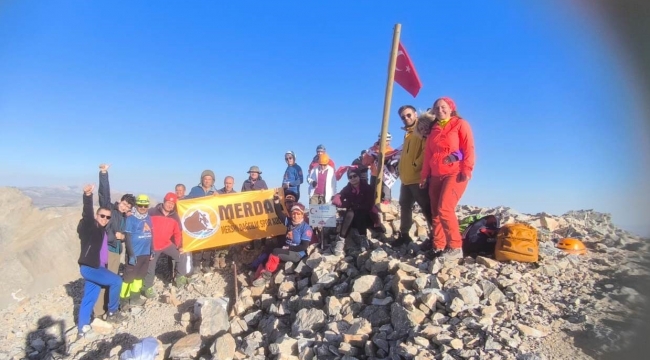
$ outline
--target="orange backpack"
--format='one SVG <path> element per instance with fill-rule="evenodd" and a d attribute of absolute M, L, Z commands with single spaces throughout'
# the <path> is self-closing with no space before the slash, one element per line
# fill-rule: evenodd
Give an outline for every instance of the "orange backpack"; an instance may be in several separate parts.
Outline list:
<path fill-rule="evenodd" d="M 507 224 L 501 227 L 497 235 L 497 240 L 495 248 L 495 260 L 501 261 L 538 262 L 539 249 L 536 229 L 529 225 L 521 223 L 514 223 L 512 224 Z"/>

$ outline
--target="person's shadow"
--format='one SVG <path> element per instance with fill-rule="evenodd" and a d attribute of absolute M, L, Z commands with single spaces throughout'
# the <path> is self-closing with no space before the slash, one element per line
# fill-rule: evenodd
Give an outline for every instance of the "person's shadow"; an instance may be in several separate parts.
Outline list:
<path fill-rule="evenodd" d="M 65 355 L 67 347 L 65 332 L 65 320 L 55 320 L 49 315 L 40 318 L 37 323 L 37 329 L 28 334 L 25 341 L 25 359 L 44 359 L 49 357 L 53 354 Z"/>

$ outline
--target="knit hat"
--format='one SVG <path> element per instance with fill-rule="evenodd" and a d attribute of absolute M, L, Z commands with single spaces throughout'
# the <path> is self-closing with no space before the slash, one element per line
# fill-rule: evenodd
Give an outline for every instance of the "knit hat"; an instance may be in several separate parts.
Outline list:
<path fill-rule="evenodd" d="M 456 111 L 456 105 L 454 101 L 451 98 L 447 97 L 441 97 L 434 102 L 434 104 L 438 102 L 440 100 L 442 100 L 446 102 L 450 108 L 451 112 Z"/>
<path fill-rule="evenodd" d="M 260 170 L 258 166 L 252 166 L 248 169 L 250 170 L 246 173 L 257 173 L 261 174 L 262 172 Z"/>
<path fill-rule="evenodd" d="M 326 149 L 324 145 L 322 144 L 321 144 L 317 146 L 316 151 L 318 152 L 319 150 L 326 151 Z"/>
<path fill-rule="evenodd" d="M 202 183 L 202 181 L 205 176 L 209 176 L 212 177 L 213 181 L 216 179 L 214 172 L 211 170 L 204 170 L 201 174 L 200 182 L 201 181 Z"/>
<path fill-rule="evenodd" d="M 164 198 L 164 202 L 170 201 L 174 203 L 176 203 L 178 199 L 176 194 L 172 192 L 168 192 L 165 196 Z"/>
<path fill-rule="evenodd" d="M 291 209 L 291 212 L 296 211 L 296 210 L 302 212 L 304 215 L 305 210 L 305 206 L 304 205 L 300 203 L 297 203 L 293 205 Z"/>
<path fill-rule="evenodd" d="M 321 165 L 327 165 L 329 162 L 329 156 L 326 154 L 324 153 L 319 155 L 318 163 Z"/>

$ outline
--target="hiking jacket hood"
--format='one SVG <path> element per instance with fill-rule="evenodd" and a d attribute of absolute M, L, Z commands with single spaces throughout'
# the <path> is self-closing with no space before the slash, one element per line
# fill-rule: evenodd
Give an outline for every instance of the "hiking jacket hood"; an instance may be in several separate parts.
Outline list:
<path fill-rule="evenodd" d="M 452 117 L 446 125 L 442 129 L 437 123 L 433 125 L 431 132 L 427 138 L 425 148 L 424 160 L 421 173 L 421 180 L 425 180 L 430 176 L 443 176 L 457 174 L 461 172 L 471 178 L 475 159 L 475 153 L 473 135 L 469 123 L 464 119 L 457 117 Z M 447 164 L 443 163 L 444 158 L 452 153 L 459 151 L 463 154 L 463 160 Z"/>

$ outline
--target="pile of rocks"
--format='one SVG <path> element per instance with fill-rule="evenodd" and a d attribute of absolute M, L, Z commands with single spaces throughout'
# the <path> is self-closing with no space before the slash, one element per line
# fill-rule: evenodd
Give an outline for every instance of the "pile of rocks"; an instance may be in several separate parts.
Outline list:
<path fill-rule="evenodd" d="M 486 257 L 467 257 L 459 261 L 429 260 L 422 253 L 412 257 L 404 247 L 393 248 L 384 236 L 372 238 L 370 250 L 363 253 L 350 241 L 345 257 L 332 255 L 329 251 L 311 246 L 308 256 L 297 264 L 284 263 L 267 287 L 253 287 L 249 274 L 239 274 L 236 279 L 221 277 L 220 273 L 203 277 L 176 294 L 157 280 L 155 285 L 165 301 L 148 304 L 132 316 L 143 320 L 130 322 L 114 331 L 117 335 L 99 335 L 89 344 L 67 346 L 73 359 L 114 356 L 146 336 L 155 336 L 164 343 L 159 356 L 166 359 L 499 359 L 589 358 L 626 348 L 633 339 L 634 326 L 615 327 L 637 317 L 646 300 L 638 284 L 649 279 L 647 260 L 648 241 L 616 228 L 608 215 L 590 211 L 574 211 L 561 216 L 522 214 L 505 207 L 486 209 L 462 205 L 457 211 L 460 218 L 476 214 L 497 214 L 503 223 L 524 222 L 539 228 L 540 237 L 540 259 L 538 263 L 502 263 Z M 589 249 L 587 256 L 569 255 L 555 248 L 555 240 L 567 236 L 581 237 Z M 37 341 L 40 335 L 27 339 L 18 339 L 21 335 L 11 334 L 15 342 L 27 344 L 26 353 L 42 359 L 40 348 L 57 347 L 60 343 Z M 385 224 L 389 232 L 399 228 L 399 212 L 395 203 L 383 207 Z M 416 212 L 411 237 L 424 236 L 424 219 Z M 15 314 L 4 312 L 5 321 L 18 321 Z M 220 290 L 213 287 L 217 277 L 222 284 Z M 52 300 L 34 299 L 46 304 Z"/>

